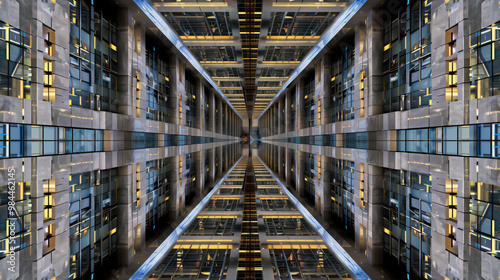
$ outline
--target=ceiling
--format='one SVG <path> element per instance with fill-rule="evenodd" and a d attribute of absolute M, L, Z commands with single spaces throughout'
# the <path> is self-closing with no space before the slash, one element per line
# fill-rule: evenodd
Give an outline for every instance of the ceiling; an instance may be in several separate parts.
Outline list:
<path fill-rule="evenodd" d="M 331 26 L 338 14 L 348 6 L 346 1 L 319 0 L 229 0 L 225 1 L 207 0 L 153 0 L 154 6 L 165 18 L 168 23 L 210 76 L 241 116 L 256 120 L 280 90 L 300 62 L 317 43 L 325 31 Z"/>

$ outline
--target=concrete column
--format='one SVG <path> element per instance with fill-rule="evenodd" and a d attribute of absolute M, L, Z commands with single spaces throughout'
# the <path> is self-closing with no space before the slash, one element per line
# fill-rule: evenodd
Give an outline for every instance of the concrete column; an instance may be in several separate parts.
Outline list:
<path fill-rule="evenodd" d="M 196 196 L 199 197 L 203 196 L 204 192 L 205 181 L 205 177 L 204 175 L 206 171 L 205 169 L 204 150 L 195 153 L 196 175 L 196 182 L 195 180 L 196 186 Z"/>
<path fill-rule="evenodd" d="M 215 148 L 210 148 L 212 149 L 208 149 L 209 164 L 208 177 L 208 182 L 205 183 L 208 183 L 213 184 L 215 181 L 216 170 L 215 157 Z"/>
<path fill-rule="evenodd" d="M 133 44 L 132 44 L 134 37 L 134 18 L 131 10 L 125 9 L 119 9 L 117 18 L 118 20 L 117 32 L 118 38 L 117 42 L 120 47 L 118 54 L 118 73 L 117 77 L 118 81 L 118 90 L 117 94 L 118 104 L 118 113 L 123 114 L 121 115 L 135 116 L 135 111 L 133 111 L 133 107 L 136 102 L 136 93 L 135 86 L 132 82 L 133 78 L 135 81 L 135 71 L 133 77 L 132 75 L 133 65 L 132 60 L 134 52 L 132 48 Z"/>
<path fill-rule="evenodd" d="M 175 220 L 179 216 L 182 211 L 184 207 L 185 200 L 184 196 L 185 192 L 184 186 L 185 182 L 180 183 L 179 171 L 180 157 L 183 155 L 173 156 L 168 158 L 169 169 L 170 171 L 169 177 L 170 187 L 170 196 L 169 211 L 171 220 Z"/>
<path fill-rule="evenodd" d="M 282 178 L 282 175 L 281 175 L 284 171 L 281 162 L 282 153 L 285 153 L 283 152 L 282 151 L 282 147 L 277 146 L 275 147 L 277 154 L 277 159 L 276 157 L 277 166 L 277 170 L 276 175 L 277 173 L 278 177 Z"/>
<path fill-rule="evenodd" d="M 223 108 L 222 104 L 223 104 L 221 99 L 220 98 L 216 98 L 216 115 L 217 115 L 215 124 L 216 130 L 216 132 L 222 134 L 223 132 L 223 124 L 222 126 L 223 119 L 222 115 L 223 116 L 222 112 Z"/>
<path fill-rule="evenodd" d="M 135 103 L 132 99 L 132 112 L 133 116 L 138 117 L 144 119 L 146 118 L 147 104 L 147 93 L 146 95 L 147 84 L 145 63 L 146 39 L 146 28 L 144 23 L 139 23 L 134 26 L 135 39 L 136 47 L 134 56 L 137 56 L 137 66 L 138 68 L 134 71 L 138 71 L 140 76 L 138 77 L 140 81 L 141 85 L 141 90 L 139 94 L 135 89 Z M 133 79 L 133 84 L 137 83 L 137 79 Z M 136 101 L 139 97 L 139 102 Z"/>
<path fill-rule="evenodd" d="M 368 191 L 365 195 L 367 201 L 366 206 L 368 209 L 368 213 L 367 246 L 367 255 L 369 262 L 373 265 L 381 265 L 383 262 L 383 230 L 381 226 L 383 223 L 383 168 L 370 165 L 368 165 L 367 180 L 367 187 Z"/>
<path fill-rule="evenodd" d="M 223 172 L 223 152 L 222 147 L 217 147 L 216 150 L 217 154 L 216 163 L 217 172 L 216 173 L 216 180 L 222 176 Z"/>
<path fill-rule="evenodd" d="M 292 159 L 294 151 L 294 150 L 286 148 L 285 154 L 286 152 L 285 171 L 285 181 L 288 187 L 289 185 L 290 187 L 292 180 L 295 180 L 295 178 L 292 178 L 292 168 L 293 170 L 294 166 L 292 166 Z"/>
<path fill-rule="evenodd" d="M 130 264 L 134 256 L 135 232 L 133 221 L 133 211 L 136 207 L 136 202 L 137 198 L 136 193 L 136 172 L 135 168 L 131 165 L 126 165 L 128 166 L 119 167 L 117 177 L 117 203 L 118 223 L 117 236 L 118 264 L 126 266 Z M 141 211 L 141 215 L 138 215 L 138 221 L 144 221 L 144 207 L 146 206 L 147 198 L 146 190 L 142 190 L 140 199 L 141 205 L 138 207 Z M 141 223 L 140 226 L 142 230 L 141 240 L 140 244 L 142 249 L 144 245 L 145 235 L 145 223 Z M 142 165 L 142 171 L 139 176 L 141 180 L 145 180 L 146 176 L 145 171 L 145 162 Z"/>
<path fill-rule="evenodd" d="M 377 10 L 372 10 L 368 12 L 366 23 L 368 46 L 367 52 L 368 58 L 368 90 L 365 86 L 365 103 L 366 101 L 365 110 L 365 116 L 371 116 L 383 113 L 383 102 L 384 98 L 383 93 L 383 77 L 382 73 L 383 55 L 383 27 L 380 22 L 376 18 Z"/>
<path fill-rule="evenodd" d="M 180 113 L 179 108 L 181 96 L 182 96 L 185 89 L 184 86 L 185 73 L 184 72 L 184 65 L 182 61 L 176 56 L 172 56 L 170 62 L 171 84 L 171 88 L 169 100 L 169 113 L 168 122 L 174 124 L 179 125 L 183 125 L 180 123 L 179 114 Z"/>
<path fill-rule="evenodd" d="M 284 124 L 283 114 L 284 106 L 284 102 L 283 98 L 279 98 L 277 106 L 278 104 L 277 110 L 278 114 L 277 117 L 278 125 L 278 129 L 277 133 L 280 134 L 284 132 L 284 127 L 283 127 L 285 123 Z"/>
<path fill-rule="evenodd" d="M 299 129 L 305 128 L 306 124 L 305 117 L 305 112 L 304 95 L 305 87 L 303 79 L 299 79 L 298 83 L 297 81 L 295 96 L 296 100 L 296 122 L 297 126 L 296 130 L 301 130 Z"/>
<path fill-rule="evenodd" d="M 355 31 L 355 47 L 355 55 L 354 62 L 355 66 L 354 83 L 354 102 L 355 118 L 361 118 L 365 117 L 365 102 L 366 90 L 361 91 L 360 81 L 361 83 L 361 73 L 364 72 L 364 82 L 366 85 L 366 62 L 367 58 L 365 45 L 366 37 L 366 33 L 367 29 L 365 24 L 361 23 L 360 25 L 356 26 Z"/>
<path fill-rule="evenodd" d="M 196 106 L 195 110 L 196 110 L 195 116 L 194 127 L 199 129 L 204 130 L 204 107 L 205 103 L 204 101 L 205 97 L 204 92 L 204 87 L 203 82 L 201 79 L 197 79 L 196 82 Z"/>
<path fill-rule="evenodd" d="M 292 126 L 293 124 L 291 122 L 292 118 L 291 113 L 292 109 L 291 106 L 291 102 L 290 91 L 287 89 L 284 94 L 284 109 L 285 111 L 284 115 L 285 121 L 285 133 L 287 134 L 292 130 Z"/>
<path fill-rule="evenodd" d="M 227 135 L 229 134 L 229 109 L 228 105 L 224 102 L 223 104 L 224 112 L 223 110 L 224 116 L 224 134 Z"/>
<path fill-rule="evenodd" d="M 318 187 L 315 189 L 316 193 L 316 199 L 317 197 L 316 204 L 318 213 L 327 221 L 329 220 L 330 216 L 331 196 L 330 195 L 330 184 L 331 180 L 330 176 L 330 172 L 327 172 L 332 165 L 332 158 L 330 157 L 317 155 L 321 157 L 319 162 L 321 163 L 321 176 L 318 181 Z"/>
<path fill-rule="evenodd" d="M 321 119 L 319 125 L 327 124 L 332 122 L 332 118 L 330 112 L 327 108 L 329 108 L 331 99 L 329 98 L 330 90 L 331 68 L 331 58 L 329 54 L 323 56 L 321 62 L 321 66 L 320 68 L 322 72 L 318 73 L 321 77 L 319 88 L 320 97 L 319 99 L 321 106 L 321 113 L 320 115 Z"/>
<path fill-rule="evenodd" d="M 305 196 L 304 195 L 304 178 L 305 162 L 307 154 L 307 153 L 299 151 L 296 151 L 296 162 L 295 160 L 296 168 L 296 173 L 295 171 L 296 177 L 296 188 L 297 194 L 301 197 Z"/>
<path fill-rule="evenodd" d="M 216 131 L 216 122 L 215 124 L 216 115 L 215 111 L 216 105 L 215 101 L 216 102 L 214 90 L 210 90 L 209 95 L 209 99 L 207 104 L 210 106 L 208 107 L 209 113 L 209 117 L 210 121 L 209 122 L 209 128 L 208 130 L 215 133 Z"/>
<path fill-rule="evenodd" d="M 366 171 L 367 163 L 362 163 L 356 162 L 355 165 L 354 188 L 353 199 L 355 207 L 354 213 L 355 217 L 355 248 L 362 252 L 366 251 L 367 221 L 367 212 L 366 203 L 367 199 L 366 196 L 369 191 L 366 184 L 365 184 L 367 176 Z M 361 195 L 363 192 L 363 200 L 361 200 Z"/>

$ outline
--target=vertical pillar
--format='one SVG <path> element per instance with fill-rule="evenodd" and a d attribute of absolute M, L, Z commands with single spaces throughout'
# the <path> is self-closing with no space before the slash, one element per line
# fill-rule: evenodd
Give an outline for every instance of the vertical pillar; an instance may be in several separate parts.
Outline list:
<path fill-rule="evenodd" d="M 287 89 L 284 94 L 284 107 L 285 111 L 284 115 L 285 119 L 285 133 L 287 134 L 293 129 L 291 129 L 293 124 L 291 122 L 292 118 L 291 111 L 292 113 L 291 102 L 290 91 Z"/>
<path fill-rule="evenodd" d="M 138 58 L 137 63 L 138 68 L 134 71 L 138 71 L 140 76 L 138 77 L 140 81 L 141 85 L 140 97 L 138 95 L 136 89 L 134 96 L 132 100 L 132 113 L 134 117 L 146 118 L 147 98 L 146 92 L 147 84 L 145 64 L 146 38 L 146 28 L 144 23 L 139 23 L 134 26 L 136 48 L 135 51 Z M 134 85 L 137 81 L 133 75 L 133 79 Z"/>
<path fill-rule="evenodd" d="M 180 157 L 183 155 L 173 156 L 168 158 L 169 169 L 170 171 L 169 177 L 170 187 L 170 204 L 169 202 L 170 212 L 169 210 L 171 220 L 175 220 L 180 214 L 183 209 L 184 205 L 184 192 L 185 194 L 184 185 L 180 183 L 179 169 Z"/>
<path fill-rule="evenodd" d="M 214 90 L 210 90 L 209 95 L 209 101 L 208 99 L 209 108 L 208 106 L 210 118 L 209 126 L 209 130 L 214 133 L 216 132 L 216 122 L 215 124 L 216 113 L 215 111 L 216 105 L 215 101 L 216 102 Z"/>
<path fill-rule="evenodd" d="M 205 150 L 202 150 L 195 153 L 196 173 L 196 182 L 195 180 L 196 188 L 196 196 L 199 197 L 203 196 L 204 192 L 205 181 L 205 177 L 204 175 L 206 171 L 205 169 L 205 165 L 204 154 Z"/>
<path fill-rule="evenodd" d="M 197 79 L 196 84 L 196 93 L 195 97 L 196 102 L 195 115 L 195 120 L 194 127 L 203 130 L 204 128 L 204 104 L 205 106 L 204 97 L 204 87 L 203 82 L 201 79 Z"/>
<path fill-rule="evenodd" d="M 208 150 L 209 164 L 209 173 L 208 175 L 209 181 L 212 185 L 215 181 L 216 171 L 215 152 L 215 148 L 212 148 Z"/>
<path fill-rule="evenodd" d="M 324 219 L 328 221 L 330 217 L 330 209 L 331 201 L 330 203 L 331 198 L 330 191 L 330 172 L 326 172 L 330 169 L 328 167 L 332 165 L 332 158 L 330 157 L 317 155 L 321 157 L 320 161 L 321 175 L 320 179 L 318 181 L 318 188 L 316 188 L 316 194 L 317 200 L 316 204 L 318 209 L 317 210 Z"/>
<path fill-rule="evenodd" d="M 384 98 L 383 93 L 383 74 L 382 63 L 383 55 L 382 57 L 383 49 L 383 27 L 381 24 L 376 18 L 377 11 L 373 10 L 368 12 L 366 23 L 368 46 L 367 52 L 368 60 L 368 79 L 369 83 L 367 92 L 366 105 L 366 112 L 365 110 L 366 117 L 383 113 L 383 102 Z"/>
<path fill-rule="evenodd" d="M 282 117 L 283 117 L 282 111 L 284 110 L 284 102 L 283 98 L 280 98 L 278 101 L 277 111 L 278 113 L 276 117 L 277 117 L 277 122 L 278 126 L 277 133 L 280 134 L 281 134 L 283 129 L 282 124 L 284 124 Z"/>
<path fill-rule="evenodd" d="M 136 176 L 136 169 L 131 165 L 126 165 L 128 166 L 119 167 L 117 177 L 117 201 L 118 225 L 117 236 L 118 264 L 126 266 L 130 264 L 134 255 L 135 231 L 133 223 L 133 211 L 136 209 L 135 204 L 137 199 L 136 194 L 136 183 L 134 179 Z M 146 205 L 147 199 L 147 195 L 145 191 L 141 191 L 141 195 L 140 200 L 141 204 L 139 207 L 141 215 L 138 215 L 137 221 L 144 221 L 138 225 L 142 228 L 142 233 L 141 248 L 144 244 L 145 234 L 144 208 Z M 140 174 L 141 179 L 145 180 L 146 176 L 145 171 Z M 145 163 L 141 165 L 145 169 Z"/>
<path fill-rule="evenodd" d="M 319 100 L 321 105 L 321 111 L 320 115 L 321 121 L 320 125 L 328 124 L 332 122 L 332 118 L 330 112 L 330 110 L 326 109 L 330 107 L 330 98 L 328 97 L 330 92 L 331 66 L 331 58 L 329 54 L 325 54 L 321 61 L 321 70 L 319 74 L 321 76 L 320 87 L 320 96 Z"/>
<path fill-rule="evenodd" d="M 216 112 L 218 121 L 215 122 L 216 132 L 221 134 L 223 133 L 222 128 L 223 127 L 222 124 L 223 121 L 222 116 L 223 116 L 222 111 L 222 104 L 223 104 L 221 99 L 217 97 L 216 100 Z"/>
<path fill-rule="evenodd" d="M 292 159 L 294 151 L 294 150 L 287 148 L 285 150 L 286 155 L 285 166 L 285 177 L 286 185 L 289 186 L 291 185 L 292 180 L 295 180 L 295 178 L 292 178 L 292 169 L 296 167 L 292 166 Z"/>
<path fill-rule="evenodd" d="M 297 194 L 301 197 L 305 196 L 304 195 L 304 179 L 305 161 L 306 153 L 301 151 L 296 151 L 296 159 L 295 163 L 296 167 L 295 166 L 296 173 L 295 171 L 296 177 L 296 182 Z"/>
<path fill-rule="evenodd" d="M 366 58 L 365 40 L 366 42 L 366 31 L 367 29 L 365 23 L 360 23 L 355 29 L 355 50 L 354 62 L 355 66 L 354 83 L 354 93 L 355 91 L 354 102 L 355 118 L 361 118 L 365 117 L 365 90 L 361 90 L 361 73 L 364 72 L 364 84 L 366 80 Z"/>
<path fill-rule="evenodd" d="M 368 192 L 365 196 L 367 201 L 366 206 L 368 208 L 368 212 L 367 244 L 367 255 L 369 262 L 373 265 L 381 265 L 383 262 L 383 230 L 380 228 L 383 223 L 383 212 L 382 214 L 383 206 L 383 168 L 370 165 L 368 165 L 367 180 L 367 184 Z"/>
<path fill-rule="evenodd" d="M 117 34 L 117 42 L 120 47 L 118 54 L 118 73 L 117 77 L 118 81 L 118 110 L 119 114 L 131 116 L 135 116 L 135 112 L 133 106 L 136 105 L 136 94 L 135 85 L 131 81 L 136 78 L 132 76 L 133 65 L 132 61 L 134 52 L 132 48 L 135 32 L 133 14 L 129 9 L 124 8 L 118 11 Z M 135 190 L 135 183 L 133 179 L 136 170 L 130 165 L 118 168 L 117 200 L 118 208 L 118 220 L 119 230 L 117 230 L 117 237 L 118 263 L 121 265 L 129 265 L 133 258 L 134 252 L 134 241 L 135 231 L 133 223 L 133 210 L 135 210 L 136 191 Z M 145 197 L 140 201 L 144 203 L 146 202 L 145 192 L 141 192 Z M 145 223 L 141 223 L 141 227 L 145 227 Z M 145 243 L 141 242 L 141 247 Z"/>
<path fill-rule="evenodd" d="M 132 12 L 128 9 L 120 9 L 118 12 L 118 22 L 117 31 L 118 35 L 117 42 L 120 47 L 120 51 L 118 53 L 118 73 L 117 77 L 118 81 L 118 90 L 117 94 L 118 104 L 118 113 L 130 116 L 135 115 L 135 111 L 133 111 L 133 105 L 136 99 L 135 83 L 134 85 L 131 80 L 136 78 L 132 76 L 133 65 L 132 60 L 134 52 L 132 48 L 133 44 L 132 44 L 134 36 L 134 21 Z"/>
<path fill-rule="evenodd" d="M 296 86 L 295 99 L 296 97 L 296 113 L 297 119 L 296 117 L 297 126 L 296 130 L 299 130 L 306 127 L 305 113 L 305 109 L 304 96 L 305 87 L 303 79 L 299 79 L 299 80 Z"/>
<path fill-rule="evenodd" d="M 170 64 L 169 64 L 171 76 L 172 76 L 171 89 L 169 101 L 169 114 L 168 122 L 174 124 L 179 125 L 183 125 L 180 123 L 179 114 L 180 113 L 179 108 L 180 100 L 182 96 L 182 92 L 184 92 L 184 77 L 185 75 L 183 62 L 176 56 L 171 56 Z"/>

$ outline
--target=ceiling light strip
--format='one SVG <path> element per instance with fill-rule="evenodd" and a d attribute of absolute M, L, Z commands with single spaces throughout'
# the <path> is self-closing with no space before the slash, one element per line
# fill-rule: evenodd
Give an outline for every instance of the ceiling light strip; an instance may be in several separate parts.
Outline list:
<path fill-rule="evenodd" d="M 227 102 L 227 103 L 240 119 L 243 120 L 241 116 L 234 108 L 230 102 L 221 91 L 218 87 L 216 83 L 212 80 L 210 76 L 204 69 L 199 62 L 182 42 L 175 32 L 167 23 L 162 15 L 152 6 L 148 0 L 134 0 L 135 3 L 155 25 L 167 38 L 184 56 L 191 64 L 208 82 L 219 94 L 221 98 Z"/>
<path fill-rule="evenodd" d="M 360 9 L 368 0 L 354 0 L 345 11 L 340 14 L 337 19 L 331 27 L 327 30 L 318 43 L 313 49 L 311 49 L 307 55 L 298 66 L 296 70 L 291 74 L 289 79 L 285 82 L 281 89 L 276 95 L 266 108 L 260 115 L 258 121 L 262 116 L 269 108 L 279 97 L 284 91 L 294 80 L 311 62 L 318 54 L 333 38 L 345 25 Z"/>

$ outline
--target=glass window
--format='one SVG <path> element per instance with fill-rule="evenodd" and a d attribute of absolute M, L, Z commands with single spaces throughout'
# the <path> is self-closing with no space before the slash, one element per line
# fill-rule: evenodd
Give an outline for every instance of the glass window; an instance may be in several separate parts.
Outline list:
<path fill-rule="evenodd" d="M 57 141 L 43 141 L 44 149 L 43 155 L 50 155 L 57 154 Z"/>
<path fill-rule="evenodd" d="M 44 131 L 43 140 L 46 141 L 53 141 L 57 140 L 57 127 L 52 127 L 46 126 L 45 128 L 44 126 Z"/>
<path fill-rule="evenodd" d="M 11 124 L 10 127 L 10 140 L 13 141 L 20 141 L 24 140 L 23 137 L 23 125 L 19 124 Z M 25 127 L 29 128 L 30 127 L 29 125 L 25 125 Z"/>
<path fill-rule="evenodd" d="M 458 140 L 457 137 L 458 128 L 455 126 L 451 126 L 449 127 L 444 127 L 444 140 L 447 141 L 454 141 Z"/>
<path fill-rule="evenodd" d="M 23 155 L 23 142 L 19 141 L 10 141 L 10 157 L 22 157 Z"/>

